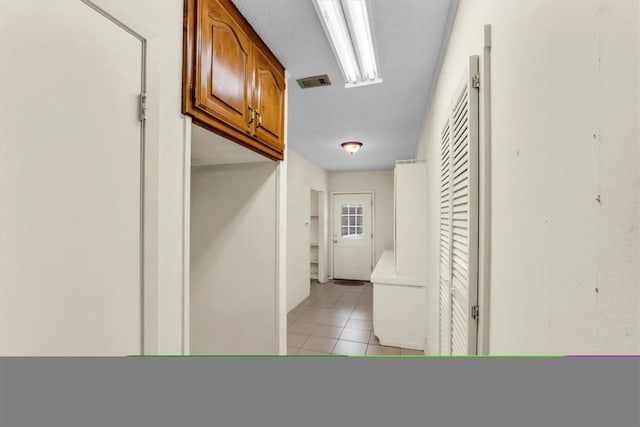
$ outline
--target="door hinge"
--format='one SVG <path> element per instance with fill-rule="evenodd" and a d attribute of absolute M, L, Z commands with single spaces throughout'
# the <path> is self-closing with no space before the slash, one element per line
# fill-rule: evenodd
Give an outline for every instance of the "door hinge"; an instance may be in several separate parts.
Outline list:
<path fill-rule="evenodd" d="M 480 88 L 480 75 L 478 74 L 476 74 L 472 76 L 472 87 L 475 88 Z"/>
<path fill-rule="evenodd" d="M 479 305 L 475 305 L 473 306 L 472 307 L 472 318 L 477 321 L 478 321 L 479 317 Z"/>
<path fill-rule="evenodd" d="M 195 102 L 196 98 L 195 88 L 194 86 L 190 86 L 190 99 Z"/>
<path fill-rule="evenodd" d="M 147 96 L 146 92 L 142 92 L 139 96 L 139 120 L 144 122 L 147 118 Z"/>

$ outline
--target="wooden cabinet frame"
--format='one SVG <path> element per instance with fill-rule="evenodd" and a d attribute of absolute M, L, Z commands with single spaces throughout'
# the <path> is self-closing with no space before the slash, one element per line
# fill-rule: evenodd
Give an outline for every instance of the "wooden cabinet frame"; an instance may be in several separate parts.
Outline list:
<path fill-rule="evenodd" d="M 273 54 L 230 0 L 185 0 L 184 5 L 183 40 L 183 74 L 182 113 L 192 117 L 194 123 L 274 160 L 284 160 L 284 100 L 285 88 L 284 67 Z M 251 44 L 248 54 L 248 63 L 249 71 L 244 79 L 248 107 L 246 113 L 240 116 L 246 121 L 246 128 L 242 129 L 242 124 L 238 119 L 232 120 L 225 119 L 224 114 L 216 114 L 216 109 L 211 107 L 211 101 L 206 107 L 202 99 L 204 96 L 198 86 L 202 80 L 198 81 L 200 74 L 196 68 L 202 35 L 198 27 L 198 7 L 210 6 L 215 1 L 233 21 L 239 30 L 248 36 Z M 269 111 L 265 120 L 264 111 Z"/>

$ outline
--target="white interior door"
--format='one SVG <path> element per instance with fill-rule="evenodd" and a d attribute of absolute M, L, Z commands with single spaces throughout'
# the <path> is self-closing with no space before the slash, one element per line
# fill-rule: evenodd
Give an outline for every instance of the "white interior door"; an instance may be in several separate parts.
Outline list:
<path fill-rule="evenodd" d="M 455 93 L 450 109 L 451 113 L 441 133 L 440 249 L 440 354 L 449 354 L 464 355 L 477 353 L 477 330 L 478 314 L 477 309 L 478 261 L 478 90 L 474 83 L 474 79 L 478 74 L 478 57 L 472 56 Z"/>
<path fill-rule="evenodd" d="M 369 281 L 372 271 L 372 241 L 373 237 L 372 220 L 372 213 L 373 201 L 371 192 L 361 194 L 333 194 L 333 277 L 337 279 L 360 280 Z"/>
<path fill-rule="evenodd" d="M 1 35 L 0 64 L 0 197 L 0 355 L 124 355 L 141 353 L 141 321 L 142 263 L 141 220 L 143 128 L 139 118 L 138 101 L 143 82 L 143 41 L 81 1 L 4 1 L 0 2 Z"/>

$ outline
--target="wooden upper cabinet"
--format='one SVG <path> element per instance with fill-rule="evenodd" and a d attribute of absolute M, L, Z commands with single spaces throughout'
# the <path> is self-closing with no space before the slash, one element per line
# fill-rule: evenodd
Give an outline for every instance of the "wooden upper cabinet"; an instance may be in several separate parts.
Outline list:
<path fill-rule="evenodd" d="M 284 101 L 285 87 L 284 68 L 235 7 L 230 0 L 185 0 L 184 29 L 183 95 L 182 107 L 183 113 L 191 116 L 195 123 L 235 141 L 272 159 L 282 160 L 284 151 Z"/>
<path fill-rule="evenodd" d="M 253 100 L 252 104 L 255 106 L 257 118 L 255 125 L 254 135 L 259 139 L 273 148 L 282 151 L 284 148 L 283 144 L 284 102 L 284 91 L 285 87 L 284 78 L 278 69 L 260 49 L 256 46 L 253 52 L 254 74 Z"/>
<path fill-rule="evenodd" d="M 215 116 L 242 131 L 246 131 L 250 120 L 249 100 L 251 95 L 250 88 L 246 83 L 252 77 L 252 43 L 249 37 L 218 1 L 203 1 L 198 4 L 197 25 L 201 30 L 197 36 L 196 46 L 195 91 L 196 107 Z"/>

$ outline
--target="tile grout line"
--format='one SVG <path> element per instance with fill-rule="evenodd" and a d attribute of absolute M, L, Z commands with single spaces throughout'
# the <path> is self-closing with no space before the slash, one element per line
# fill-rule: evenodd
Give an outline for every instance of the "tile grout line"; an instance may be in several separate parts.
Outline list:
<path fill-rule="evenodd" d="M 335 340 L 331 351 L 333 355 L 337 344 L 341 342 L 365 346 L 364 356 L 368 354 L 370 349 L 377 347 L 395 349 L 398 355 L 402 355 L 404 349 L 398 347 L 386 346 L 371 341 L 374 337 L 372 325 L 372 302 L 373 292 L 370 285 L 365 285 L 361 291 L 355 291 L 351 289 L 337 290 L 336 284 L 312 284 L 310 295 L 291 311 L 293 311 L 304 305 L 306 309 L 298 311 L 298 316 L 288 324 L 288 328 L 297 322 L 311 324 L 315 326 L 302 344 L 297 350 L 296 354 L 300 352 L 311 337 Z M 364 331 L 368 334 L 366 343 L 341 338 L 346 329 Z M 341 329 L 337 337 L 324 337 L 314 334 L 320 327 Z M 310 311 L 314 313 L 324 313 L 320 317 L 316 316 L 311 321 L 307 318 L 301 321 L 299 317 Z M 356 328 L 347 326 L 352 320 L 354 324 L 362 323 L 370 325 L 367 329 Z M 346 315 L 337 314 L 332 310 L 342 310 Z M 345 321 L 328 321 L 329 316 L 335 319 L 342 319 Z"/>

